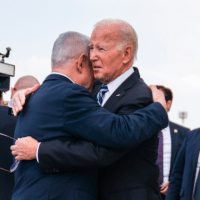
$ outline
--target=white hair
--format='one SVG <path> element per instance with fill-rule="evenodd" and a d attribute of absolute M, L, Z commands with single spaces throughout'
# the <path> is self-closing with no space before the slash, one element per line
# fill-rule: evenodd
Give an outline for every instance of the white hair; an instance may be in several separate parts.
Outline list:
<path fill-rule="evenodd" d="M 118 41 L 119 43 L 118 47 L 119 49 L 123 49 L 126 45 L 131 45 L 133 49 L 133 59 L 135 59 L 137 58 L 138 42 L 138 38 L 136 32 L 130 24 L 125 21 L 118 19 L 105 19 L 100 21 L 95 24 L 94 29 L 100 27 L 105 26 L 118 25 L 119 27 L 119 31 L 118 35 L 119 35 Z"/>
<path fill-rule="evenodd" d="M 88 56 L 88 47 L 90 40 L 90 38 L 89 37 L 77 32 L 72 32 L 71 31 L 64 33 L 60 34 L 60 35 L 55 42 L 53 47 L 51 61 L 52 68 L 60 67 L 64 67 L 70 64 L 70 62 L 74 59 L 78 58 L 81 54 L 85 52 Z"/>

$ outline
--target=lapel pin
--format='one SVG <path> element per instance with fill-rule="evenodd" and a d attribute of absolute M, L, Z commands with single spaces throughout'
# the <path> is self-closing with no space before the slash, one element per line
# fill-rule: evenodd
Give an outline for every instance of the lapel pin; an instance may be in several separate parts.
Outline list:
<path fill-rule="evenodd" d="M 116 97 L 119 97 L 120 95 L 121 94 L 117 94 Z"/>
<path fill-rule="evenodd" d="M 178 130 L 176 129 L 174 129 L 174 133 L 178 133 Z"/>

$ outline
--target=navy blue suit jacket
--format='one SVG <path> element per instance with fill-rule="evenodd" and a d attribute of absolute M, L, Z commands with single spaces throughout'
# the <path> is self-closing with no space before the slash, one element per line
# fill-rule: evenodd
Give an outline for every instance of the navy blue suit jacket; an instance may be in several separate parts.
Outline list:
<path fill-rule="evenodd" d="M 197 129 L 193 131 L 188 131 L 185 138 L 177 157 L 170 177 L 170 181 L 169 188 L 167 193 L 166 200 L 190 200 L 192 197 L 193 188 L 194 184 L 196 169 L 197 163 L 200 147 L 200 129 Z"/>
<path fill-rule="evenodd" d="M 4 106 L 0 106 L 0 133 L 2 133 L 12 137 L 14 137 L 14 132 L 17 119 L 13 116 L 8 114 L 9 110 L 9 108 Z M 14 174 L 1 170 L 0 171 L 0 200 L 10 200 L 12 195 L 12 191 L 14 186 Z M 0 136 L 0 144 L 1 148 L 0 155 L 0 167 L 4 168 L 8 170 L 9 170 L 13 162 L 13 157 L 10 150 L 10 146 L 13 144 L 13 140 L 9 138 L 2 136 Z"/>
<path fill-rule="evenodd" d="M 171 161 L 170 168 L 170 174 L 171 174 L 175 161 L 182 144 L 185 137 L 186 133 L 189 129 L 177 124 L 170 121 L 169 123 L 171 139 L 171 158 L 170 163 Z M 162 200 L 164 200 L 166 196 L 164 195 L 160 195 L 162 196 Z"/>
<path fill-rule="evenodd" d="M 158 174 L 158 168 L 156 164 L 157 150 L 158 139 L 156 134 L 158 130 L 155 125 L 147 122 L 145 131 L 155 135 L 143 143 L 138 144 L 134 146 L 135 150 L 131 151 L 133 149 L 127 149 L 120 151 L 104 148 L 85 141 L 61 141 L 57 140 L 42 143 L 39 152 L 40 167 L 42 172 L 47 173 L 50 171 L 52 172 L 58 169 L 62 171 L 66 171 L 72 168 L 95 167 L 112 165 L 100 171 L 99 174 L 101 185 L 100 191 L 101 199 L 134 199 L 138 198 L 143 199 L 159 199 L 159 191 L 157 182 Z M 123 83 L 119 87 L 109 99 L 103 108 L 105 108 L 112 112 L 123 115 L 128 114 L 144 107 L 151 103 L 152 99 L 150 90 L 140 77 L 137 68 L 135 68 L 135 72 Z M 92 95 L 95 97 L 100 88 L 101 84 L 98 82 Z M 114 163 L 112 163 L 125 154 L 129 151 L 131 152 Z M 154 129 L 150 129 L 150 125 L 154 125 Z M 144 137 L 143 140 L 148 139 Z"/>
<path fill-rule="evenodd" d="M 50 74 L 35 94 L 30 97 L 18 118 L 15 133 L 15 138 L 27 136 L 31 136 L 42 142 L 58 139 L 67 138 L 71 140 L 76 138 L 89 140 L 93 142 L 97 145 L 101 145 L 120 149 L 128 146 L 129 147 L 140 141 L 153 135 L 153 131 L 156 127 L 158 130 L 166 126 L 168 120 L 165 111 L 159 103 L 156 103 L 144 110 L 139 111 L 134 114 L 127 116 L 120 116 L 110 113 L 105 109 L 101 108 L 95 101 L 86 89 L 76 84 L 74 84 L 64 76 Z M 16 182 L 13 195 L 13 200 L 58 199 L 83 199 L 92 200 L 97 198 L 97 188 L 96 169 L 80 170 L 63 174 L 41 174 L 39 166 L 35 159 L 31 161 L 22 161 L 15 173 L 15 180 Z M 149 132 L 143 123 L 147 124 Z M 56 168 L 54 172 L 60 172 Z M 150 124 L 155 121 L 154 125 Z"/>
<path fill-rule="evenodd" d="M 189 129 L 180 125 L 177 124 L 170 121 L 169 123 L 171 138 L 172 145 L 171 146 L 171 159 L 170 174 L 171 174 L 176 158 L 181 147 L 184 139 L 186 135 L 186 134 Z"/>

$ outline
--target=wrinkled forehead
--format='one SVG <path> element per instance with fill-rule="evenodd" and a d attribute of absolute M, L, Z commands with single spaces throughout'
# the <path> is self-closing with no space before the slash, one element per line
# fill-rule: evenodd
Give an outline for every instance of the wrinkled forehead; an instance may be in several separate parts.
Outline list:
<path fill-rule="evenodd" d="M 107 26 L 108 25 L 104 26 L 96 27 L 93 31 L 91 37 L 91 41 L 92 43 L 96 41 L 101 41 L 108 42 L 113 41 L 111 42 L 116 41 L 118 41 L 119 37 L 119 27 L 115 25 L 111 25 Z"/>

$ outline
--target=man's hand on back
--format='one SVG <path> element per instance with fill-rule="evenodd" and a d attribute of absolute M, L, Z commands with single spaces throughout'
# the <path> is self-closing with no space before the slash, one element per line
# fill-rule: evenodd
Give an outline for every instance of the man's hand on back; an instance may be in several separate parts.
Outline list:
<path fill-rule="evenodd" d="M 29 160 L 36 159 L 36 156 L 37 148 L 39 144 L 39 142 L 33 138 L 29 136 L 27 137 L 21 138 L 16 141 L 15 145 L 12 145 L 10 149 L 12 150 L 12 155 L 16 156 L 15 159 L 18 160 Z"/>
<path fill-rule="evenodd" d="M 12 108 L 14 116 L 17 116 L 18 112 L 20 112 L 23 108 L 24 103 L 25 105 L 26 98 L 28 95 L 36 91 L 37 91 L 38 87 L 39 89 L 39 84 L 36 84 L 34 87 L 25 89 L 23 90 L 21 90 L 17 92 L 16 93 L 13 98 L 12 101 Z"/>
<path fill-rule="evenodd" d="M 157 89 L 155 85 L 151 85 L 149 86 L 152 92 L 153 102 L 159 102 L 164 108 L 167 113 L 167 107 L 165 99 L 164 94 Z"/>

